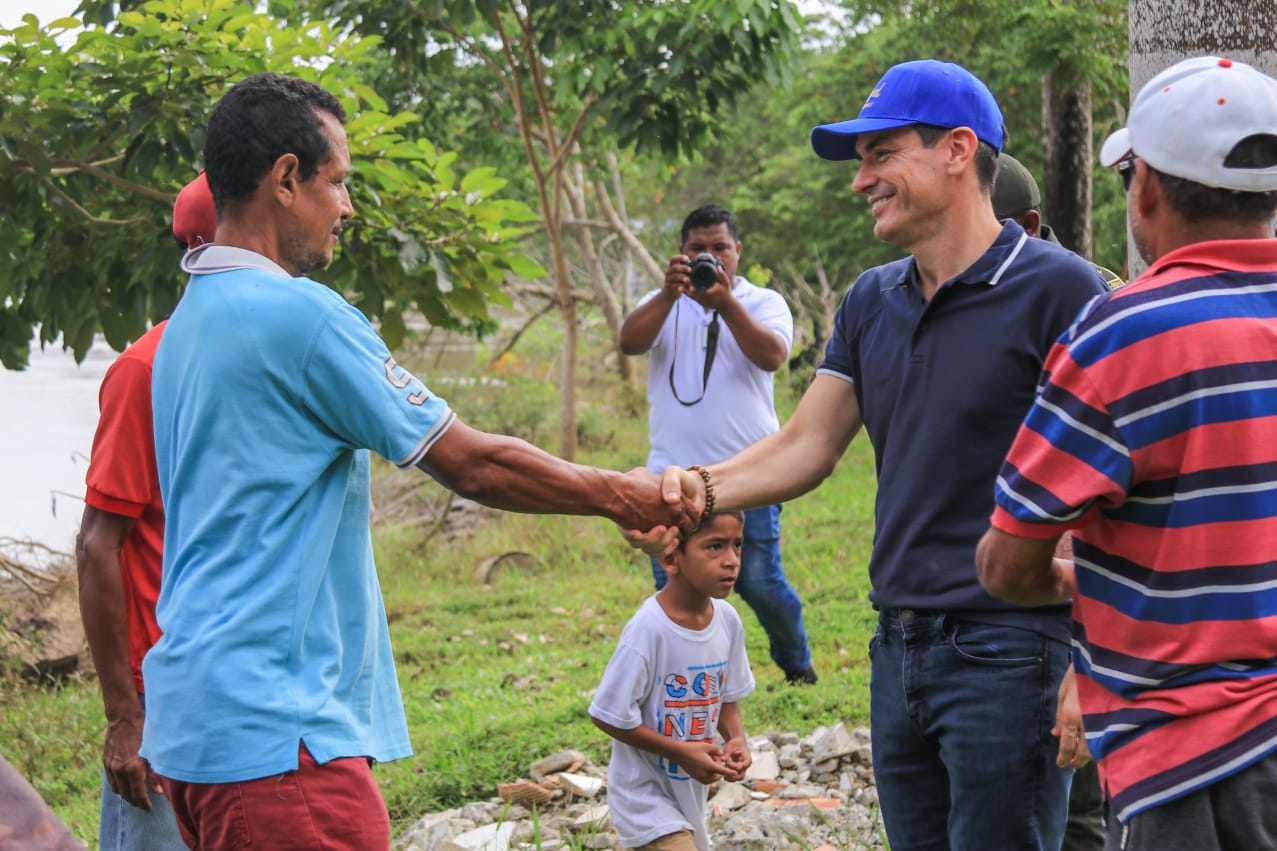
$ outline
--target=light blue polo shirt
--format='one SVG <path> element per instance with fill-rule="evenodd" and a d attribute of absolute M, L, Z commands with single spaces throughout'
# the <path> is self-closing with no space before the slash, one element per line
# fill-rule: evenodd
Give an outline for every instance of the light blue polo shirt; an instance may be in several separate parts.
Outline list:
<path fill-rule="evenodd" d="M 366 318 L 338 294 L 308 278 L 292 278 L 269 260 L 252 252 L 212 244 L 189 254 L 182 264 L 193 275 L 158 350 L 153 371 L 153 410 L 159 476 L 166 514 L 165 551 L 157 618 L 164 635 L 143 661 L 147 706 L 142 752 L 162 776 L 189 782 L 234 782 L 295 770 L 300 740 L 320 763 L 344 756 L 365 756 L 384 762 L 412 753 L 371 548 L 369 449 L 405 468 L 414 466 L 455 419 L 447 404 L 397 364 Z"/>

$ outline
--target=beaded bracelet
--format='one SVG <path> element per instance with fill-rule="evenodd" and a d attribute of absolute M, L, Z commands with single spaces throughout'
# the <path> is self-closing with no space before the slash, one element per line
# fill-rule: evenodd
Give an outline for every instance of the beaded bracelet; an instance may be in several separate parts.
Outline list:
<path fill-rule="evenodd" d="M 698 465 L 690 465 L 686 470 L 695 472 L 699 474 L 703 481 L 705 486 L 705 505 L 701 516 L 698 521 L 698 525 L 702 523 L 713 511 L 715 504 L 715 497 L 714 490 L 709 471 L 705 467 Z"/>

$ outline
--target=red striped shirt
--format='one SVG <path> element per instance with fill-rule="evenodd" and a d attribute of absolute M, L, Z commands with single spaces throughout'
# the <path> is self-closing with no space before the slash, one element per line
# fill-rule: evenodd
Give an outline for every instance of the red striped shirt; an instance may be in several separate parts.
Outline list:
<path fill-rule="evenodd" d="M 1046 380 L 998 478 L 993 526 L 1016 536 L 1047 538 L 1073 527 L 1077 588 L 1074 604 L 1074 658 L 1088 739 L 1119 819 L 1195 791 L 1277 750 L 1277 239 L 1197 243 L 1163 256 L 1142 278 L 1087 307 L 1044 364 Z"/>

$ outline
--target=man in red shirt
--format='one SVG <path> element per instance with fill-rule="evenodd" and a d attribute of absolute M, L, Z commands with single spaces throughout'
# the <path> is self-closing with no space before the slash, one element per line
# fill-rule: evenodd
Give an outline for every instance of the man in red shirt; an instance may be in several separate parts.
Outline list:
<path fill-rule="evenodd" d="M 1097 759 L 1108 812 L 1108 848 L 1138 851 L 1184 848 L 1235 851 L 1277 847 L 1277 812 L 1270 806 L 1277 774 L 1277 460 L 1272 437 L 1277 417 L 1277 245 L 1271 224 L 1277 207 L 1277 81 L 1244 63 L 1208 56 L 1184 60 L 1151 79 L 1135 98 L 1126 124 L 1105 141 L 1100 162 L 1122 175 L 1133 244 L 1150 268 L 1130 284 L 1087 305 L 1046 358 L 1040 389 L 997 478 L 994 513 L 976 556 L 981 582 L 993 595 L 1027 606 L 1072 599 L 1072 662 L 1061 698 L 1061 759 Z M 1056 539 L 1071 529 L 1073 559 L 1054 558 Z M 1083 726 L 1068 721 L 1080 704 Z"/>
<path fill-rule="evenodd" d="M 144 718 L 144 687 L 141 675 L 141 659 L 160 636 L 154 613 L 160 584 L 164 519 L 156 468 L 151 409 L 151 366 L 166 323 L 162 321 L 131 345 L 108 369 L 99 392 L 100 415 L 87 475 L 86 504 L 76 545 L 81 614 L 102 693 L 108 723 L 103 754 L 104 775 L 99 840 L 102 851 L 185 849 L 172 812 L 149 765 L 138 753 Z M 217 222 L 211 194 L 202 171 L 179 195 L 174 207 L 173 232 L 180 244 L 189 245 L 212 241 Z"/>

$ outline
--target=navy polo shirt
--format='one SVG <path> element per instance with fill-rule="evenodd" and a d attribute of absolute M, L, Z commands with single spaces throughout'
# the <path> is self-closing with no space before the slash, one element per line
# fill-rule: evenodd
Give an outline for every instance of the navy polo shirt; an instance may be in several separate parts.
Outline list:
<path fill-rule="evenodd" d="M 874 545 L 869 566 L 875 607 L 938 610 L 982 622 L 1021 626 L 1069 641 L 1069 605 L 1024 609 L 989 596 L 979 584 L 974 560 L 976 545 L 990 522 L 996 474 L 1034 398 L 1043 362 L 1053 343 L 1067 330 L 1085 303 L 1107 290 L 1091 264 L 1064 248 L 1027 235 L 1021 226 L 1009 219 L 990 249 L 958 277 L 944 282 L 929 303 L 922 297 L 912 256 L 863 273 L 844 297 L 819 372 L 853 382 L 865 428 L 874 449 L 878 483 Z"/>

